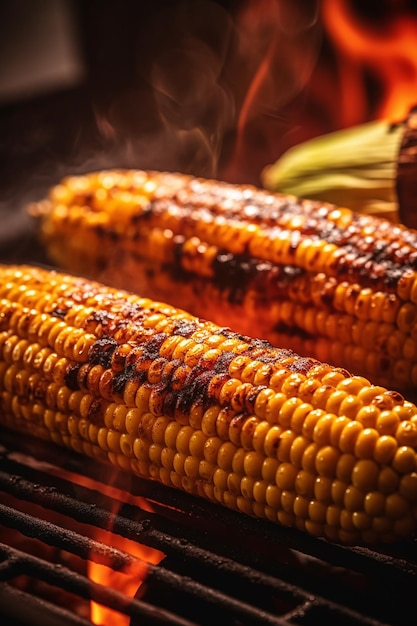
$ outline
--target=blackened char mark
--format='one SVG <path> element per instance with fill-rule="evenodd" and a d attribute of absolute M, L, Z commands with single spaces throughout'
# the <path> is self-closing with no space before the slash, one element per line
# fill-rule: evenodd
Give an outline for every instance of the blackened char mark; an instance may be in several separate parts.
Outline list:
<path fill-rule="evenodd" d="M 202 357 L 199 361 L 191 370 L 182 389 L 179 390 L 171 399 L 169 408 L 172 414 L 176 406 L 180 412 L 187 413 L 189 412 L 193 404 L 201 405 L 205 411 L 214 402 L 214 398 L 211 398 L 208 392 L 209 385 L 216 374 L 220 374 L 228 370 L 229 365 L 236 355 L 230 352 L 223 352 L 218 358 L 212 366 Z"/>
<path fill-rule="evenodd" d="M 110 366 L 114 351 L 115 351 L 118 345 L 116 340 L 108 336 L 104 336 L 93 343 L 89 351 L 88 358 L 91 365 L 100 365 L 105 368 L 109 368 Z"/>

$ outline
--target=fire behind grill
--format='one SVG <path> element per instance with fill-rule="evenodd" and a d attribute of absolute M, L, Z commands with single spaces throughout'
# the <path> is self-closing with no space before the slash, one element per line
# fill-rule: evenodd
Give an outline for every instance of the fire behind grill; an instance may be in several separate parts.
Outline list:
<path fill-rule="evenodd" d="M 415 624 L 415 598 L 413 593 L 417 583 L 417 543 L 409 541 L 381 551 L 340 546 L 234 512 L 152 482 L 133 478 L 121 471 L 115 478 L 113 469 L 42 442 L 4 432 L 1 437 L 0 474 L 1 503 L 0 508 L 0 614 L 8 618 L 9 625 L 86 626 L 90 618 L 79 614 L 63 604 L 61 594 L 87 602 L 92 599 L 130 617 L 132 626 L 152 624 L 193 625 L 228 624 L 232 626 L 310 624 L 332 623 L 341 626 L 369 624 L 402 625 Z M 96 528 L 111 528 L 114 533 L 160 551 L 166 555 L 159 565 L 149 565 L 141 599 L 131 599 L 118 590 L 92 582 L 77 564 L 90 560 L 105 564 L 117 571 L 127 567 L 134 560 L 131 555 L 93 539 Z M 120 496 L 104 494 L 110 481 L 121 495 L 126 489 L 149 500 L 153 512 L 126 504 Z M 41 598 L 32 591 L 14 586 L 13 582 L 22 574 L 51 590 Z M 47 550 L 73 555 L 62 564 L 24 547 L 34 540 Z M 20 546 L 5 541 L 11 528 L 26 540 Z M 79 486 L 81 477 L 88 477 L 91 487 Z M 74 479 L 62 478 L 62 468 Z M 27 512 L 28 506 L 34 507 L 34 513 Z M 49 521 L 51 514 L 60 522 Z"/>

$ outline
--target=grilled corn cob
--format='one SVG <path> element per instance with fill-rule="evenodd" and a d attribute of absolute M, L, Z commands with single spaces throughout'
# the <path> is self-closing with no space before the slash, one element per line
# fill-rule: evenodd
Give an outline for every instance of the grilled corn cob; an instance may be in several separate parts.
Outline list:
<path fill-rule="evenodd" d="M 364 378 L 267 343 L 196 318 L 182 310 L 80 278 L 28 266 L 0 266 L 0 421 L 5 427 L 39 436 L 147 478 L 178 488 L 244 513 L 343 543 L 386 542 L 411 536 L 417 528 L 417 407 L 398 392 L 372 385 Z"/>
<path fill-rule="evenodd" d="M 227 184 L 176 174 L 135 171 L 105 171 L 66 179 L 51 190 L 50 197 L 36 206 L 36 212 L 42 216 L 41 234 L 50 260 L 64 269 L 177 306 L 243 333 L 266 339 L 275 345 L 346 368 L 379 384 L 408 393 L 417 386 L 417 234 L 387 221 L 315 201 L 299 200 L 292 196 L 277 195 L 251 187 Z"/>

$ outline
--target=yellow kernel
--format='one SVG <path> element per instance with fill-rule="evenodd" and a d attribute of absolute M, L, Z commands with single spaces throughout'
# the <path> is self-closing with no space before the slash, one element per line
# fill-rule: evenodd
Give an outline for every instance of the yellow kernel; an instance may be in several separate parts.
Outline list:
<path fill-rule="evenodd" d="M 399 446 L 408 446 L 414 448 L 417 446 L 417 423 L 405 420 L 400 422 L 396 431 L 395 436 L 398 442 Z"/>
<path fill-rule="evenodd" d="M 227 482 L 228 472 L 222 469 L 218 468 L 216 468 L 213 475 L 213 482 L 216 487 L 222 491 L 223 491 L 227 489 Z"/>
<path fill-rule="evenodd" d="M 330 434 L 332 425 L 336 417 L 332 414 L 327 414 L 320 418 L 317 422 L 314 428 L 313 434 L 313 438 L 316 443 L 320 446 L 325 446 L 330 443 Z"/>
<path fill-rule="evenodd" d="M 253 447 L 257 452 L 264 453 L 265 441 L 266 437 L 270 431 L 271 427 L 269 423 L 265 420 L 258 423 L 255 430 L 252 441 Z"/>
<path fill-rule="evenodd" d="M 252 416 L 247 418 L 244 423 L 241 432 L 241 446 L 247 450 L 253 449 L 253 439 L 256 428 L 259 423 L 258 417 Z"/>
<path fill-rule="evenodd" d="M 363 509 L 364 497 L 364 493 L 356 487 L 350 484 L 345 491 L 344 503 L 346 510 L 357 511 Z"/>
<path fill-rule="evenodd" d="M 345 399 L 349 397 L 349 395 L 347 392 L 340 390 L 334 390 L 332 394 L 329 397 L 326 404 L 326 411 L 334 414 L 339 415 L 340 413 L 340 406 Z"/>
<path fill-rule="evenodd" d="M 397 473 L 390 467 L 385 467 L 380 470 L 378 480 L 377 487 L 382 493 L 386 494 L 395 492 L 398 488 L 399 482 L 399 477 Z"/>
<path fill-rule="evenodd" d="M 302 468 L 307 471 L 314 473 L 316 472 L 316 457 L 319 450 L 319 446 L 315 443 L 311 443 L 304 452 L 302 459 Z"/>
<path fill-rule="evenodd" d="M 378 431 L 372 428 L 364 428 L 358 435 L 356 441 L 354 450 L 354 454 L 359 458 L 369 458 L 373 457 L 375 447 L 379 437 Z"/>
<path fill-rule="evenodd" d="M 183 454 L 189 454 L 189 443 L 191 436 L 193 433 L 193 429 L 189 426 L 183 426 L 179 431 L 177 435 L 176 442 L 176 447 L 177 451 Z"/>
<path fill-rule="evenodd" d="M 341 416 L 337 417 L 335 415 L 331 425 L 330 434 L 330 439 L 329 443 L 333 446 L 338 447 L 339 445 L 340 438 L 344 428 L 351 420 L 345 416 Z"/>
<path fill-rule="evenodd" d="M 184 465 L 184 469 L 185 473 L 189 478 L 193 478 L 195 479 L 199 477 L 199 471 L 200 459 L 189 455 L 185 458 Z"/>
<path fill-rule="evenodd" d="M 336 471 L 336 467 L 340 457 L 340 453 L 337 449 L 332 446 L 326 446 L 318 450 L 316 457 L 316 469 L 318 473 L 323 476 L 334 476 Z"/>
<path fill-rule="evenodd" d="M 191 436 L 189 442 L 189 450 L 191 455 L 199 458 L 199 459 L 203 458 L 204 454 L 204 446 L 207 440 L 207 438 L 201 430 L 196 430 Z"/>
<path fill-rule="evenodd" d="M 342 454 L 339 459 L 337 464 L 336 471 L 336 477 L 343 481 L 351 482 L 351 478 L 353 469 L 358 459 L 352 454 Z"/>
<path fill-rule="evenodd" d="M 223 442 L 217 437 L 210 437 L 205 441 L 203 451 L 205 460 L 212 464 L 216 464 L 217 460 L 218 452 Z M 178 438 L 177 441 L 178 443 Z"/>
<path fill-rule="evenodd" d="M 282 406 L 287 399 L 283 393 L 278 392 L 269 397 L 267 403 L 265 411 L 265 417 L 270 424 L 278 424 L 280 411 Z"/>
<path fill-rule="evenodd" d="M 323 535 L 324 533 L 324 527 L 322 523 L 315 522 L 309 519 L 305 519 L 305 527 L 307 531 L 310 535 L 319 537 Z"/>
<path fill-rule="evenodd" d="M 247 499 L 253 499 L 253 491 L 255 482 L 254 478 L 253 478 L 249 476 L 243 476 L 241 483 L 240 489 L 241 489 L 242 496 Z"/>
<path fill-rule="evenodd" d="M 332 480 L 327 477 L 320 476 L 315 479 L 314 486 L 314 495 L 317 500 L 321 502 L 329 502 L 331 499 L 332 484 Z"/>
<path fill-rule="evenodd" d="M 281 507 L 281 496 L 282 492 L 281 489 L 274 485 L 270 484 L 266 490 L 266 500 L 268 505 L 276 511 Z"/>
<path fill-rule="evenodd" d="M 279 424 L 284 428 L 290 428 L 294 412 L 298 406 L 303 402 L 297 397 L 291 397 L 283 404 L 280 410 L 279 415 Z"/>
<path fill-rule="evenodd" d="M 262 465 L 262 478 L 267 482 L 274 482 L 276 473 L 279 465 L 279 461 L 277 459 L 269 457 L 271 458 L 265 458 Z"/>
<path fill-rule="evenodd" d="M 295 493 L 292 491 L 283 490 L 281 496 L 281 506 L 284 511 L 288 513 L 292 514 L 293 512 L 295 497 Z"/>
<path fill-rule="evenodd" d="M 380 414 L 379 409 L 374 405 L 367 405 L 361 407 L 358 412 L 356 416 L 356 421 L 362 424 L 364 428 L 375 428 L 376 426 L 377 420 Z"/>
<path fill-rule="evenodd" d="M 376 533 L 381 534 L 387 533 L 392 530 L 393 526 L 393 520 L 389 518 L 384 515 L 376 517 L 372 518 L 372 528 Z"/>
<path fill-rule="evenodd" d="M 232 463 L 232 468 L 233 472 L 240 474 L 244 474 L 244 467 L 246 452 L 243 448 L 237 448 L 233 456 Z"/>
<path fill-rule="evenodd" d="M 166 417 L 160 416 L 154 421 L 152 429 L 152 435 L 151 437 L 153 442 L 157 444 L 163 444 L 165 440 L 165 431 L 169 421 Z"/>
<path fill-rule="evenodd" d="M 390 493 L 386 498 L 385 510 L 388 517 L 392 519 L 399 519 L 405 516 L 410 510 L 410 506 L 406 499 L 402 495 L 398 493 Z"/>
<path fill-rule="evenodd" d="M 259 503 L 264 504 L 266 503 L 266 491 L 268 484 L 263 480 L 257 480 L 254 482 L 253 489 L 253 497 L 255 501 Z"/>
<path fill-rule="evenodd" d="M 261 389 L 256 398 L 255 403 L 254 410 L 256 415 L 261 419 L 267 419 L 267 409 L 268 403 L 276 393 L 270 388 L 266 389 Z M 221 404 L 223 404 L 221 401 L 220 399 Z"/>
<path fill-rule="evenodd" d="M 385 498 L 384 494 L 378 491 L 373 491 L 366 494 L 364 501 L 364 511 L 372 517 L 377 517 L 383 515 L 385 511 Z"/>
<path fill-rule="evenodd" d="M 201 429 L 202 420 L 203 416 L 203 408 L 202 403 L 197 401 L 192 404 L 189 415 L 189 422 L 190 426 L 197 430 Z"/>
<path fill-rule="evenodd" d="M 276 457 L 280 445 L 281 437 L 283 431 L 281 427 L 276 425 L 270 427 L 265 437 L 264 446 L 264 451 L 267 456 L 272 457 Z"/>
<path fill-rule="evenodd" d="M 355 419 L 359 411 L 362 407 L 362 402 L 357 396 L 351 395 L 347 395 L 340 404 L 339 410 L 339 414 L 347 417 L 351 419 Z"/>
<path fill-rule="evenodd" d="M 299 495 L 297 495 L 294 500 L 293 511 L 296 516 L 305 519 L 307 519 L 309 513 L 308 512 L 310 500 L 309 499 Z"/>
<path fill-rule="evenodd" d="M 376 428 L 381 435 L 390 435 L 394 436 L 397 429 L 400 423 L 400 419 L 398 415 L 394 412 L 389 410 L 382 411 L 377 419 Z"/>
<path fill-rule="evenodd" d="M 219 411 L 219 407 L 215 405 L 206 410 L 203 415 L 201 426 L 201 428 L 204 434 L 209 437 L 217 435 L 216 426 L 216 421 Z"/>
<path fill-rule="evenodd" d="M 176 447 L 176 443 L 179 432 L 182 427 L 179 423 L 174 421 L 170 421 L 167 425 L 165 430 L 164 437 L 164 442 L 167 447 L 173 449 Z"/>
<path fill-rule="evenodd" d="M 316 500 L 310 501 L 308 510 L 309 518 L 314 522 L 319 523 L 323 523 L 326 521 L 327 507 L 325 504 Z"/>
<path fill-rule="evenodd" d="M 160 456 L 161 465 L 168 471 L 171 471 L 173 468 L 173 463 L 174 457 L 176 453 L 174 449 L 165 446 L 165 447 L 162 448 Z"/>
<path fill-rule="evenodd" d="M 280 441 L 277 453 L 277 457 L 281 462 L 285 462 L 290 461 L 291 448 L 295 439 L 297 435 L 291 430 L 285 430 L 280 436 Z"/>
<path fill-rule="evenodd" d="M 417 472 L 413 472 L 405 475 L 400 479 L 399 491 L 403 496 L 412 502 L 417 501 Z"/>
<path fill-rule="evenodd" d="M 372 519 L 363 511 L 354 510 L 352 516 L 352 521 L 355 527 L 360 530 L 366 530 L 372 527 Z"/>
<path fill-rule="evenodd" d="M 233 457 L 237 449 L 237 447 L 231 442 L 223 442 L 219 448 L 217 458 L 217 464 L 221 469 L 230 471 L 232 468 Z"/>
<path fill-rule="evenodd" d="M 380 436 L 376 443 L 373 455 L 375 461 L 382 464 L 386 464 L 390 463 L 395 454 L 398 447 L 397 441 L 393 436 L 384 435 Z"/>
<path fill-rule="evenodd" d="M 332 484 L 332 499 L 335 504 L 343 504 L 346 490 L 350 486 L 346 482 L 339 480 L 335 480 Z"/>
<path fill-rule="evenodd" d="M 342 509 L 342 508 L 343 507 L 332 504 L 327 507 L 326 518 L 326 522 L 328 525 L 338 527 L 340 524 L 340 517 Z"/>
<path fill-rule="evenodd" d="M 352 482 L 354 486 L 363 491 L 366 492 L 370 491 L 376 488 L 380 472 L 378 464 L 374 461 L 370 459 L 360 459 L 355 465 L 352 472 Z"/>
<path fill-rule="evenodd" d="M 211 483 L 213 480 L 214 473 L 216 469 L 215 465 L 214 465 L 210 463 L 204 459 L 203 459 L 199 461 L 199 469 L 198 471 L 201 478 L 205 481 L 209 483 Z"/>
<path fill-rule="evenodd" d="M 402 474 L 410 473 L 416 470 L 416 452 L 411 448 L 407 446 L 402 446 L 396 450 L 394 457 L 392 461 L 392 465 L 393 469 Z"/>
<path fill-rule="evenodd" d="M 262 474 L 262 467 L 264 459 L 264 455 L 254 451 L 250 451 L 245 454 L 244 461 L 244 471 L 246 475 L 256 478 L 261 478 Z"/>
<path fill-rule="evenodd" d="M 297 436 L 294 440 L 291 446 L 290 453 L 290 462 L 295 466 L 301 468 L 303 454 L 310 443 L 308 439 L 302 436 Z"/>
<path fill-rule="evenodd" d="M 316 478 L 315 474 L 312 473 L 305 470 L 300 470 L 297 474 L 294 486 L 295 490 L 298 495 L 306 497 L 310 499 L 314 496 L 315 482 Z"/>
<path fill-rule="evenodd" d="M 302 430 L 302 434 L 306 437 L 312 440 L 315 427 L 317 423 L 321 418 L 327 416 L 326 412 L 321 409 L 315 409 L 308 414 L 305 419 L 303 425 Z"/>
<path fill-rule="evenodd" d="M 314 408 L 309 404 L 304 402 L 298 405 L 295 409 L 292 416 L 290 425 L 292 429 L 296 432 L 301 433 L 304 422 L 306 417 Z"/>
<path fill-rule="evenodd" d="M 283 490 L 294 490 L 295 486 L 295 482 L 297 475 L 297 469 L 290 463 L 281 463 L 278 468 L 276 475 L 276 483 L 279 488 Z"/>
<path fill-rule="evenodd" d="M 350 421 L 343 429 L 340 437 L 339 444 L 340 448 L 342 452 L 349 453 L 353 453 L 355 448 L 357 438 L 362 431 L 364 427 L 359 423 L 354 421 Z"/>

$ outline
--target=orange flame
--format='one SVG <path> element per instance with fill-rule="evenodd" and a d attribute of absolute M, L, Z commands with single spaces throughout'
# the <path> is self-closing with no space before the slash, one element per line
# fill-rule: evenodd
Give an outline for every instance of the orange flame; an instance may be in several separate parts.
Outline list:
<path fill-rule="evenodd" d="M 88 575 L 91 580 L 121 592 L 126 596 L 132 598 L 136 596 L 147 575 L 146 563 L 151 564 L 158 564 L 165 554 L 155 549 L 111 533 L 110 531 L 98 529 L 95 535 L 96 540 L 134 556 L 139 560 L 122 572 L 117 571 L 92 561 L 88 562 Z M 91 622 L 97 625 L 110 624 L 114 626 L 130 626 L 130 617 L 91 601 L 90 612 Z M 146 500 L 139 497 L 135 503 L 143 509 L 149 508 Z"/>
<path fill-rule="evenodd" d="M 349 123 L 349 106 L 355 108 L 355 99 L 358 112 L 365 116 L 364 100 L 366 95 L 362 87 L 365 72 L 371 72 L 378 83 L 381 96 L 375 111 L 375 118 L 397 121 L 404 118 L 417 99 L 417 17 L 404 12 L 392 13 L 386 18 L 374 19 L 371 23 L 360 18 L 353 10 L 349 0 L 323 0 L 322 9 L 322 17 L 326 30 L 336 49 L 339 63 L 340 87 L 342 95 L 341 102 L 343 106 L 343 122 Z M 363 102 L 358 107 L 358 100 Z"/>
<path fill-rule="evenodd" d="M 295 1 L 287 4 L 284 0 L 246 0 L 236 17 L 243 68 L 241 73 L 248 82 L 240 105 L 232 154 L 221 176 L 233 182 L 259 182 L 256 178 L 265 166 L 273 162 L 292 146 L 315 136 L 378 119 L 397 121 L 404 119 L 417 100 L 417 13 L 407 9 L 407 2 L 382 2 L 378 5 L 372 3 L 372 16 L 369 4 L 347 0 Z"/>

